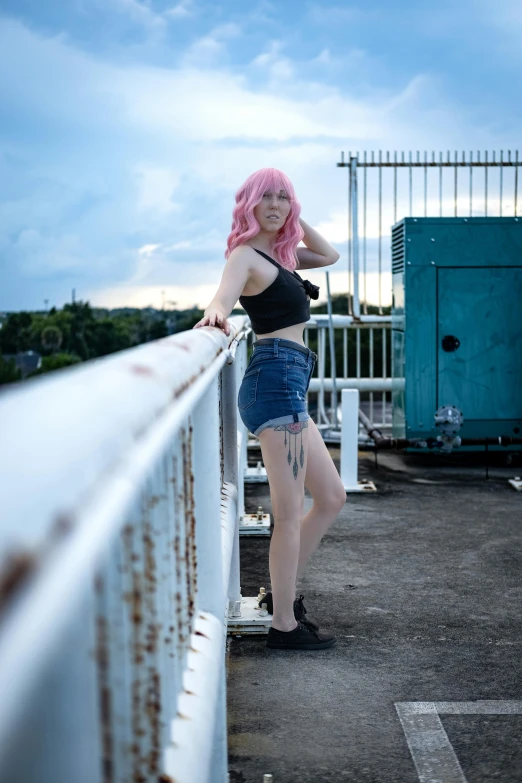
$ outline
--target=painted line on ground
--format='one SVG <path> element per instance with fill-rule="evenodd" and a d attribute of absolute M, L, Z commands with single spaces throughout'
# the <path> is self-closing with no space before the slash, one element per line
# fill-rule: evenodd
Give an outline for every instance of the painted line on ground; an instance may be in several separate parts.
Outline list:
<path fill-rule="evenodd" d="M 405 735 L 407 743 L 421 783 L 468 783 L 466 778 L 440 719 L 440 714 L 466 715 L 476 714 L 491 715 L 522 715 L 522 700 L 513 701 L 503 700 L 481 700 L 466 702 L 396 702 L 395 707 Z"/>

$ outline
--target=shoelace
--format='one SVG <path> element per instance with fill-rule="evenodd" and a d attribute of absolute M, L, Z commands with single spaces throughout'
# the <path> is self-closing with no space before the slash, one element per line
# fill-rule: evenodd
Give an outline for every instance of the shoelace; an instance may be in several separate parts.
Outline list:
<path fill-rule="evenodd" d="M 314 634 L 318 639 L 320 638 L 316 629 L 311 626 L 306 619 L 302 619 L 304 620 L 299 620 L 297 621 L 300 626 L 304 626 L 304 630 L 308 631 L 310 633 Z"/>
<path fill-rule="evenodd" d="M 294 602 L 294 604 L 299 604 L 303 612 L 303 614 L 306 614 L 306 610 L 303 603 L 304 595 L 302 594 L 300 594 L 299 598 L 296 598 Z"/>

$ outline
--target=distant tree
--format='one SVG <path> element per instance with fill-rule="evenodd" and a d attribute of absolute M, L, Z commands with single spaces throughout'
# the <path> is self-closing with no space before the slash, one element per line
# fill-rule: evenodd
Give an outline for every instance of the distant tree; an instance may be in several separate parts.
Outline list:
<path fill-rule="evenodd" d="M 88 328 L 88 339 L 89 347 L 95 356 L 102 356 L 116 352 L 130 347 L 133 343 L 131 339 L 130 329 L 125 319 L 119 318 L 101 318 Z"/>
<path fill-rule="evenodd" d="M 11 383 L 21 380 L 21 371 L 16 367 L 16 363 L 14 359 L 5 360 L 0 353 L 0 385 Z"/>
<path fill-rule="evenodd" d="M 87 337 L 87 333 L 90 327 L 95 323 L 92 311 L 89 302 L 79 301 L 64 305 L 63 311 L 70 316 L 70 332 L 65 347 L 67 352 L 77 354 L 85 361 L 95 354 L 89 348 Z"/>
<path fill-rule="evenodd" d="M 150 341 L 165 337 L 168 335 L 168 329 L 166 321 L 162 318 L 152 323 L 149 328 L 149 341 Z"/>
<path fill-rule="evenodd" d="M 186 331 L 193 328 L 193 327 L 203 316 L 204 311 L 191 308 L 193 309 L 178 312 L 176 320 L 176 333 Z"/>
<path fill-rule="evenodd" d="M 0 353 L 14 354 L 31 349 L 31 331 L 32 317 L 30 312 L 22 312 L 9 314 L 0 331 Z"/>
<path fill-rule="evenodd" d="M 44 328 L 41 334 L 41 343 L 44 348 L 54 354 L 60 347 L 63 340 L 63 336 L 61 330 L 56 326 L 51 325 Z"/>

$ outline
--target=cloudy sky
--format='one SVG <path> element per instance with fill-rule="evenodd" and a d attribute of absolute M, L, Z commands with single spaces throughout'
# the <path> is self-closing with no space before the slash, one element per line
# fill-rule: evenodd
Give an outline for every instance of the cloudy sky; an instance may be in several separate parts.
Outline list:
<path fill-rule="evenodd" d="M 337 247 L 342 257 L 329 271 L 332 290 L 347 291 L 347 170 L 336 167 L 341 151 L 423 150 L 508 150 L 521 146 L 522 5 L 519 0 L 431 0 L 375 0 L 323 3 L 300 0 L 213 0 L 45 0 L 0 0 L 0 310 L 37 309 L 70 301 L 72 291 L 95 306 L 160 306 L 163 298 L 179 307 L 206 306 L 219 283 L 236 188 L 251 172 L 267 165 L 281 168 L 291 177 L 301 202 L 303 217 Z M 375 242 L 375 213 L 369 214 L 369 271 L 376 271 Z M 312 271 L 306 275 L 325 290 L 325 273 Z M 393 221 L 385 219 L 384 234 Z M 389 245 L 385 236 L 385 266 Z"/>

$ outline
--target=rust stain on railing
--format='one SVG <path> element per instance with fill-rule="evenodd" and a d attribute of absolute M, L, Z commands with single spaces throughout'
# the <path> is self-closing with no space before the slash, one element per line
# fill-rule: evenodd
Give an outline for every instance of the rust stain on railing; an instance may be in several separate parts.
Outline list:
<path fill-rule="evenodd" d="M 27 552 L 21 552 L 8 555 L 4 560 L 0 577 L 0 617 L 12 598 L 20 588 L 30 577 L 36 569 L 38 564 L 38 559 L 35 554 Z"/>
<path fill-rule="evenodd" d="M 102 775 L 104 783 L 111 783 L 114 779 L 113 755 L 114 747 L 112 729 L 112 695 L 110 685 L 109 627 L 106 617 L 99 614 L 96 619 L 96 656 L 99 694 L 100 698 L 101 745 L 102 757 Z M 101 575 L 97 573 L 95 581 L 95 591 L 102 594 L 104 588 L 104 583 Z"/>
<path fill-rule="evenodd" d="M 189 422 L 188 435 L 182 439 L 183 471 L 186 534 L 185 539 L 185 555 L 188 604 L 188 618 L 190 624 L 195 612 L 195 595 L 197 587 L 197 566 L 195 501 L 194 494 L 194 477 L 192 461 L 193 426 Z"/>

